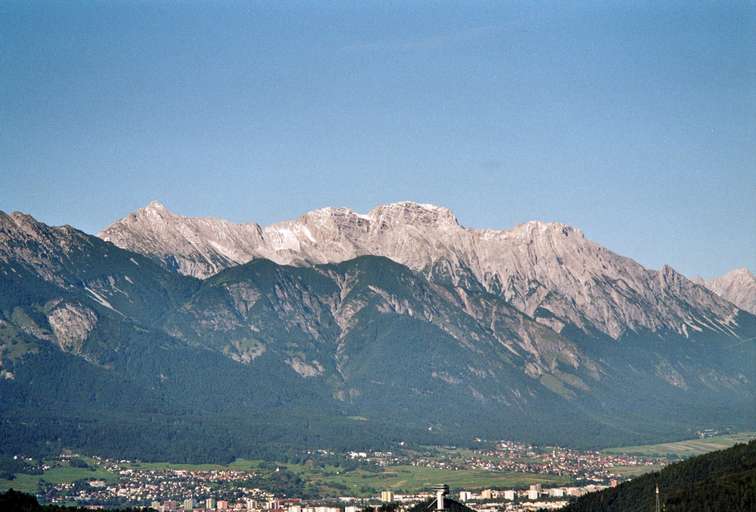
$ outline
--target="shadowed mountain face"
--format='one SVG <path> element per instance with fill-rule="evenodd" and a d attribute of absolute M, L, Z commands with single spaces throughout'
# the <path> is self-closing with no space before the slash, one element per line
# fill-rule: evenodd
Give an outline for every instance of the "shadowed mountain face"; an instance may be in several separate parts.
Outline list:
<path fill-rule="evenodd" d="M 23 214 L 0 215 L 0 429 L 14 447 L 35 451 L 66 445 L 151 458 L 194 459 L 263 454 L 260 447 L 385 447 L 397 442 L 465 442 L 474 437 L 513 437 L 575 445 L 626 444 L 681 434 L 711 426 L 753 426 L 755 318 L 667 267 L 656 273 L 592 244 L 571 228 L 537 224 L 517 228 L 517 235 L 464 230 L 446 209 L 404 204 L 378 208 L 366 216 L 338 210 L 320 211 L 323 225 L 359 218 L 370 224 L 329 231 L 343 242 L 362 228 L 384 243 L 378 231 L 402 230 L 415 238 L 391 235 L 390 258 L 345 250 L 337 262 L 312 263 L 314 252 L 275 249 L 265 255 L 292 259 L 293 267 L 257 257 L 273 231 L 225 224 L 227 240 L 251 242 L 247 263 L 237 264 L 226 246 L 214 261 L 222 270 L 203 280 L 181 274 L 189 268 L 185 252 L 168 253 L 157 233 L 183 233 L 195 248 L 210 247 L 208 236 L 192 238 L 205 221 L 190 219 L 187 225 L 145 227 L 137 254 L 68 227 L 48 227 Z M 508 253 L 480 252 L 486 237 L 520 240 Z M 129 222 L 129 233 L 138 233 L 142 216 L 177 217 L 153 204 Z M 447 242 L 428 239 L 439 229 L 450 231 Z M 193 265 L 210 265 L 203 250 L 198 249 Z M 508 278 L 488 269 L 509 263 Z M 324 239 L 309 219 L 310 239 Z M 277 226 L 278 235 L 301 228 Z M 199 438 L 205 451 L 191 451 Z"/>

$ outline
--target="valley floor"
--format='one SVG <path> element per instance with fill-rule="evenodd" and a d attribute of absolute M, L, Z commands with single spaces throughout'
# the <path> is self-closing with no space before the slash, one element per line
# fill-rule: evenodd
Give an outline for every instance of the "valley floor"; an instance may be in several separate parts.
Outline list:
<path fill-rule="evenodd" d="M 672 457 L 687 458 L 731 447 L 738 443 L 745 443 L 756 438 L 756 432 L 744 432 L 732 434 L 720 435 L 666 443 L 612 448 L 601 450 L 605 453 L 616 454 L 626 454 L 655 457 Z"/>
<path fill-rule="evenodd" d="M 285 462 L 239 459 L 229 464 L 188 464 L 115 460 L 65 453 L 57 457 L 40 461 L 21 457 L 5 461 L 4 479 L 0 479 L 0 491 L 11 488 L 36 495 L 46 502 L 78 504 L 147 505 L 155 500 L 180 499 L 185 496 L 264 500 L 278 498 L 333 499 L 350 496 L 357 500 L 376 498 L 383 490 L 399 494 L 417 494 L 444 483 L 457 491 L 480 491 L 484 489 L 526 489 L 532 484 L 540 484 L 545 488 L 574 486 L 607 485 L 661 469 L 671 460 L 727 447 L 756 437 L 756 433 L 747 432 L 657 445 L 622 447 L 598 451 L 583 451 L 559 447 L 539 447 L 511 441 L 488 443 L 474 449 L 468 448 L 423 446 L 396 452 L 359 452 L 335 453 L 324 450 L 311 450 Z"/>

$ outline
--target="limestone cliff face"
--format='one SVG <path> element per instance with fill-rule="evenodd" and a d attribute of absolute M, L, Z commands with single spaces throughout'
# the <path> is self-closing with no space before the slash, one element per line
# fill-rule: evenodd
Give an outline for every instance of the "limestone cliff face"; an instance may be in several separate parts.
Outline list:
<path fill-rule="evenodd" d="M 563 224 L 533 221 L 508 230 L 482 230 L 463 227 L 448 208 L 409 202 L 382 205 L 363 215 L 345 208 L 325 208 L 306 213 L 297 219 L 263 227 L 256 224 L 233 224 L 225 220 L 182 217 L 155 202 L 106 228 L 99 236 L 119 246 L 149 256 L 182 273 L 205 279 L 223 269 L 258 258 L 299 266 L 340 262 L 364 255 L 384 256 L 433 278 L 464 287 L 471 278 L 521 311 L 558 332 L 570 324 L 587 333 L 596 331 L 613 338 L 642 331 L 670 331 L 686 336 L 691 330 L 706 329 L 728 330 L 737 315 L 738 308 L 665 266 L 661 271 L 650 270 L 587 239 L 581 231 Z"/>
<path fill-rule="evenodd" d="M 87 338 L 96 325 L 97 317 L 95 313 L 90 309 L 74 303 L 63 303 L 54 308 L 48 316 L 48 321 L 62 350 L 75 353 L 81 353 L 82 347 Z"/>

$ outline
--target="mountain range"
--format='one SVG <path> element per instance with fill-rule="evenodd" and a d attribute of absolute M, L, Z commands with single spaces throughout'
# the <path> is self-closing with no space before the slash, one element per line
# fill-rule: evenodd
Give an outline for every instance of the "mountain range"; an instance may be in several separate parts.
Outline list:
<path fill-rule="evenodd" d="M 97 238 L 68 226 L 50 227 L 23 213 L 0 214 L 0 432 L 8 440 L 3 450 L 39 452 L 64 446 L 151 459 L 212 460 L 291 449 L 318 447 L 344 448 L 392 446 L 399 442 L 464 443 L 476 438 L 513 438 L 586 447 L 667 439 L 705 428 L 752 428 L 756 416 L 754 278 L 747 269 L 713 282 L 692 281 L 668 266 L 652 271 L 587 239 L 580 230 L 558 223 L 530 222 L 506 231 L 464 228 L 447 208 L 407 202 L 380 206 L 363 215 L 344 208 L 325 208 L 270 226 L 179 216 L 156 201 L 107 227 Z"/>

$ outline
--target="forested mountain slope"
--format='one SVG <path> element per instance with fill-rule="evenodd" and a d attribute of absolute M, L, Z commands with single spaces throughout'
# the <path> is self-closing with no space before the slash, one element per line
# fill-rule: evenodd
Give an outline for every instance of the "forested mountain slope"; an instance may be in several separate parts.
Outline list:
<path fill-rule="evenodd" d="M 365 255 L 334 263 L 285 265 L 261 258 L 227 268 L 203 280 L 177 273 L 153 258 L 123 249 L 70 227 L 49 227 L 21 213 L 0 214 L 0 428 L 4 451 L 51 452 L 65 446 L 113 455 L 176 460 L 220 460 L 313 447 L 350 448 L 391 446 L 400 442 L 465 443 L 476 437 L 507 438 L 580 446 L 625 445 L 681 437 L 701 428 L 720 427 L 751 428 L 754 416 L 754 342 L 756 319 L 667 268 L 651 277 L 653 300 L 636 304 L 648 310 L 646 318 L 690 318 L 689 330 L 672 323 L 626 330 L 616 339 L 599 329 L 562 321 L 542 307 L 532 315 L 469 269 L 437 263 L 428 269 L 417 269 L 383 256 Z"/>
<path fill-rule="evenodd" d="M 655 489 L 658 484 L 661 509 L 667 512 L 709 512 L 716 511 L 739 512 L 751 512 L 756 509 L 756 440 L 746 444 L 740 444 L 728 449 L 714 452 L 673 464 L 658 472 L 647 474 L 613 488 L 583 496 L 562 510 L 570 512 L 653 512 L 655 508 Z"/>

